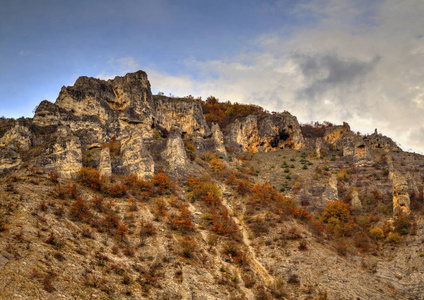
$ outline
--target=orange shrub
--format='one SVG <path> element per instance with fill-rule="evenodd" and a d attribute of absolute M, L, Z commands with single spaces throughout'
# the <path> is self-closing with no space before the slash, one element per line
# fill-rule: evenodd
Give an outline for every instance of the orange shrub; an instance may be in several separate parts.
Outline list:
<path fill-rule="evenodd" d="M 144 237 L 153 235 L 157 233 L 155 226 L 150 222 L 143 219 L 141 219 L 140 224 L 140 236 Z"/>
<path fill-rule="evenodd" d="M 119 182 L 117 182 L 109 185 L 103 189 L 103 192 L 111 197 L 115 197 L 119 198 L 125 196 L 127 192 L 127 187 L 123 184 Z"/>
<path fill-rule="evenodd" d="M 341 201 L 330 201 L 326 206 L 323 212 L 323 218 L 324 222 L 328 222 L 329 218 L 334 218 L 340 221 L 345 222 L 349 219 L 350 213 L 349 204 L 345 203 Z"/>
<path fill-rule="evenodd" d="M 220 204 L 220 199 L 221 193 L 218 186 L 208 177 L 204 176 L 198 179 L 190 175 L 188 179 L 187 178 L 187 183 L 189 187 L 189 191 L 188 196 L 192 201 L 200 200 L 205 202 L 209 206 L 215 206 Z"/>
<path fill-rule="evenodd" d="M 224 167 L 222 161 L 216 158 L 213 158 L 209 163 L 211 166 L 213 173 L 217 175 L 221 174 L 221 171 L 222 173 Z"/>
<path fill-rule="evenodd" d="M 168 190 L 171 188 L 172 182 L 167 175 L 163 172 L 159 172 L 153 176 L 153 184 L 157 189 L 158 194 L 163 194 Z"/>
<path fill-rule="evenodd" d="M 120 221 L 119 217 L 115 214 L 113 213 L 108 214 L 104 215 L 102 222 L 103 227 L 104 227 L 108 230 L 112 229 L 116 229 L 120 225 Z"/>
<path fill-rule="evenodd" d="M 77 178 L 78 182 L 85 186 L 98 190 L 100 189 L 100 177 L 99 173 L 96 169 L 87 167 L 83 167 L 83 168 L 79 170 L 77 174 Z"/>
<path fill-rule="evenodd" d="M 78 197 L 75 203 L 71 206 L 70 211 L 71 216 L 75 218 L 76 220 L 85 221 L 89 221 L 92 217 L 92 215 L 89 208 L 86 204 L 85 201 L 83 201 L 81 197 Z"/>
<path fill-rule="evenodd" d="M 130 174 L 124 178 L 124 181 L 127 187 L 132 190 L 135 191 L 141 192 L 142 195 L 141 195 L 143 199 L 147 199 L 151 197 L 153 194 L 153 185 L 151 181 L 152 180 L 147 180 L 139 178 L 138 175 L 134 174 Z"/>
<path fill-rule="evenodd" d="M 119 237 L 120 237 L 121 242 L 122 241 L 127 233 L 128 233 L 128 230 L 126 226 L 122 224 L 120 225 L 118 225 L 118 227 L 115 232 L 115 235 Z"/>
<path fill-rule="evenodd" d="M 155 213 L 160 216 L 165 216 L 167 211 L 167 206 L 166 202 L 162 199 L 157 199 L 155 205 Z"/>
<path fill-rule="evenodd" d="M 194 230 L 193 225 L 191 219 L 191 215 L 190 210 L 189 210 L 187 205 L 181 205 L 179 208 L 179 214 L 177 215 L 174 214 L 169 217 L 170 225 L 171 229 L 175 230 L 179 230 L 183 232 L 192 231 Z"/>

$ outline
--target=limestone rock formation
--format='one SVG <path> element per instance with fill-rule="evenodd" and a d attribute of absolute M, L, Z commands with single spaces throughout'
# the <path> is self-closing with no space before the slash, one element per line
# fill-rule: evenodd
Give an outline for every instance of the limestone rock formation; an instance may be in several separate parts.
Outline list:
<path fill-rule="evenodd" d="M 362 203 L 359 197 L 357 189 L 355 189 L 352 191 L 351 200 L 351 207 L 356 210 L 361 210 L 362 208 Z"/>
<path fill-rule="evenodd" d="M 215 150 L 218 153 L 224 156 L 225 157 L 227 156 L 227 152 L 224 143 L 224 136 L 218 124 L 214 123 L 213 123 L 211 127 L 212 135 L 212 139 L 214 140 Z"/>
<path fill-rule="evenodd" d="M 23 151 L 27 151 L 30 149 L 31 145 L 31 134 L 28 128 L 20 124 L 18 124 L 10 130 L 4 134 L 4 136 L 0 138 L 0 146 L 5 146 L 13 150 L 18 151 L 22 150 Z"/>
<path fill-rule="evenodd" d="M 65 126 L 59 126 L 57 131 L 53 136 L 54 141 L 45 148 L 43 153 L 32 162 L 32 165 L 41 167 L 47 171 L 53 171 L 61 175 L 61 177 L 68 178 L 75 178 L 76 174 L 82 167 L 82 153 L 81 144 L 79 138 L 71 134 L 70 129 Z"/>
<path fill-rule="evenodd" d="M 189 159 L 188 158 L 184 147 L 184 143 L 181 137 L 181 128 L 178 126 L 173 126 L 170 133 L 167 141 L 166 148 L 162 154 L 162 158 L 164 158 L 168 163 L 170 167 L 171 172 L 175 174 L 181 174 L 185 172 L 185 170 L 189 163 Z"/>
<path fill-rule="evenodd" d="M 408 214 L 410 213 L 410 202 L 408 184 L 405 178 L 401 174 L 397 173 L 396 172 L 393 176 L 393 212 L 396 213 L 399 211 L 401 211 Z"/>
<path fill-rule="evenodd" d="M 22 162 L 20 155 L 18 153 L 11 149 L 6 147 L 0 147 L 0 173 L 10 171 L 17 169 L 21 166 Z"/>
<path fill-rule="evenodd" d="M 335 174 L 332 174 L 327 185 L 323 194 L 322 197 L 324 201 L 324 204 L 325 206 L 326 202 L 332 201 L 336 201 L 338 200 L 338 196 L 337 179 Z"/>
<path fill-rule="evenodd" d="M 144 141 L 141 134 L 138 130 L 127 130 L 123 135 L 121 141 L 121 159 L 122 163 L 119 173 L 126 174 L 132 173 L 137 175 L 142 178 L 147 178 L 153 176 L 155 167 L 153 159 L 149 152 L 147 150 L 144 144 Z"/>
<path fill-rule="evenodd" d="M 237 150 L 257 152 L 260 151 L 268 152 L 278 148 L 282 149 L 287 148 L 300 149 L 304 144 L 304 140 L 297 119 L 293 116 L 286 112 L 279 114 L 275 114 L 262 118 L 258 120 L 257 116 L 251 115 L 236 121 L 228 125 L 225 131 L 225 143 Z"/>
<path fill-rule="evenodd" d="M 102 149 L 100 155 L 99 169 L 99 173 L 100 175 L 111 176 L 112 174 L 112 169 L 110 155 L 110 149 L 107 147 L 106 147 Z"/>
<path fill-rule="evenodd" d="M 170 131 L 172 126 L 179 125 L 183 134 L 198 134 L 202 136 L 206 136 L 210 135 L 210 130 L 205 120 L 201 106 L 198 102 L 184 98 L 171 98 L 163 96 L 154 96 L 156 112 L 156 121 L 158 125 Z"/>
<path fill-rule="evenodd" d="M 375 131 L 372 135 L 365 136 L 364 140 L 367 144 L 369 148 L 374 149 L 381 149 L 387 152 L 390 151 L 401 151 L 401 150 L 395 142 L 391 139 L 377 132 L 376 128 Z"/>

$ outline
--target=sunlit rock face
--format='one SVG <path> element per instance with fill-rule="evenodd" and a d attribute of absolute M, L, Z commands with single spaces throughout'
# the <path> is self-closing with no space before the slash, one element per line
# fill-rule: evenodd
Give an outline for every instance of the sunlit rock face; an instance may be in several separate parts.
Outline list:
<path fill-rule="evenodd" d="M 256 152 L 268 152 L 277 149 L 284 149 L 288 148 L 293 149 L 301 149 L 304 145 L 304 139 L 301 132 L 299 124 L 296 118 L 288 113 L 283 113 L 281 114 L 275 114 L 259 119 L 255 115 L 248 116 L 240 120 L 236 119 L 233 123 L 229 124 L 225 130 L 225 143 L 237 150 Z"/>

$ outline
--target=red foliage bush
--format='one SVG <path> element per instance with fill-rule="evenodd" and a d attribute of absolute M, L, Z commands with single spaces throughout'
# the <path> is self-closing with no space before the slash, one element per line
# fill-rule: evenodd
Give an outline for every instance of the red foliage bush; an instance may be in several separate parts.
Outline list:
<path fill-rule="evenodd" d="M 350 214 L 350 205 L 341 201 L 330 201 L 326 206 L 323 212 L 323 218 L 324 222 L 328 222 L 329 219 L 332 218 L 338 219 L 339 221 L 346 222 L 348 221 Z"/>
<path fill-rule="evenodd" d="M 156 188 L 159 195 L 163 194 L 172 187 L 172 182 L 167 175 L 163 172 L 159 172 L 153 176 L 153 184 Z"/>
<path fill-rule="evenodd" d="M 75 218 L 76 220 L 85 221 L 89 221 L 92 217 L 92 213 L 91 213 L 89 208 L 86 204 L 85 201 L 83 201 L 81 197 L 78 197 L 75 203 L 71 206 L 70 211 L 71 216 Z"/>
<path fill-rule="evenodd" d="M 171 229 L 175 230 L 179 230 L 182 232 L 193 231 L 193 225 L 191 219 L 191 215 L 190 210 L 189 210 L 187 205 L 181 205 L 179 208 L 179 214 L 177 215 L 173 214 L 169 217 L 170 225 Z"/>
<path fill-rule="evenodd" d="M 140 224 L 140 236 L 144 237 L 147 236 L 151 236 L 157 233 L 155 226 L 153 225 L 154 224 L 143 219 L 141 219 Z"/>
<path fill-rule="evenodd" d="M 100 175 L 98 171 L 96 169 L 87 167 L 83 167 L 83 168 L 79 170 L 77 174 L 77 178 L 78 182 L 85 186 L 89 187 L 96 190 L 100 190 Z"/>
<path fill-rule="evenodd" d="M 260 116 L 265 115 L 269 115 L 269 112 L 265 110 L 261 107 L 256 105 L 246 104 L 232 103 L 228 101 L 226 102 L 221 102 L 216 98 L 211 96 L 206 99 L 206 101 L 198 100 L 202 106 L 203 111 L 207 123 L 210 127 L 212 122 L 218 123 L 220 127 L 224 130 L 227 125 L 232 122 L 237 118 L 244 117 L 250 115 L 256 115 Z"/>

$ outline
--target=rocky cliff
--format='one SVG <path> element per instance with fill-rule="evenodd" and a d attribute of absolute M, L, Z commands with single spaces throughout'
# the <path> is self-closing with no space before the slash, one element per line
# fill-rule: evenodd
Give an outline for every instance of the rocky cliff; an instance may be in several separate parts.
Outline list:
<path fill-rule="evenodd" d="M 242 105 L 225 104 L 229 111 L 212 113 L 221 106 L 211 106 L 205 119 L 202 99 L 166 97 L 162 95 L 152 95 L 146 73 L 141 71 L 109 80 L 81 77 L 71 86 L 62 88 L 55 103 L 42 101 L 31 118 L 15 120 L 0 119 L 0 255 L 1 298 L 64 298 L 236 299 L 423 299 L 423 227 L 424 195 L 423 190 L 424 156 L 403 152 L 391 139 L 376 132 L 368 137 L 352 132 L 348 124 L 333 125 L 328 122 L 307 128 L 288 112 L 270 113 L 262 110 L 247 114 Z"/>

